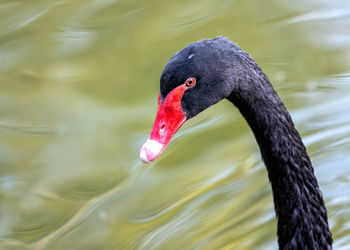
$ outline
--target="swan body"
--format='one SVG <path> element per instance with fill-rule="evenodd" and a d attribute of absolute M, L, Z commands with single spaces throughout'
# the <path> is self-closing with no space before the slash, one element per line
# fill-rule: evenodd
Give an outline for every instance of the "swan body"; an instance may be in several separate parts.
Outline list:
<path fill-rule="evenodd" d="M 327 219 L 327 212 L 312 165 L 301 138 L 295 127 L 291 117 L 266 76 L 252 58 L 234 43 L 224 37 L 218 37 L 214 39 L 206 39 L 191 44 L 175 54 L 170 60 L 163 70 L 160 81 L 160 92 L 158 100 L 158 110 L 155 122 L 149 139 L 139 151 L 142 162 L 149 163 L 161 154 L 172 137 L 185 121 L 195 116 L 203 110 L 220 101 L 226 99 L 233 103 L 239 110 L 253 131 L 261 152 L 262 158 L 267 168 L 268 174 L 272 187 L 275 209 L 278 220 L 278 241 L 280 249 L 332 249 L 332 238 Z"/>

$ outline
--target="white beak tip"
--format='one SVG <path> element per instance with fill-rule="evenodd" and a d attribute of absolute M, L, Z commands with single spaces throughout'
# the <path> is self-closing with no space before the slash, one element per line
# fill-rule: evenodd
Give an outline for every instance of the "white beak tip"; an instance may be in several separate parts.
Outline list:
<path fill-rule="evenodd" d="M 154 140 L 148 139 L 144 144 L 141 149 L 140 152 L 140 158 L 143 163 L 148 164 L 159 156 L 164 149 L 165 147 L 160 143 Z"/>
<path fill-rule="evenodd" d="M 148 160 L 146 150 L 141 149 L 140 154 L 140 158 L 143 163 L 148 164 L 152 161 Z"/>

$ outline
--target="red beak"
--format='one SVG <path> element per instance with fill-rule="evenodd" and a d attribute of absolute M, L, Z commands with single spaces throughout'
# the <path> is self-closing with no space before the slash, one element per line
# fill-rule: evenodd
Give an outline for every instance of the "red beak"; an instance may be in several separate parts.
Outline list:
<path fill-rule="evenodd" d="M 181 104 L 181 100 L 184 93 L 188 88 L 184 84 L 177 87 L 170 92 L 166 97 L 162 103 L 161 99 L 161 95 L 159 93 L 158 102 L 158 109 L 156 117 L 151 134 L 148 140 L 145 142 L 140 151 L 140 156 L 141 160 L 145 163 L 149 163 L 155 159 L 161 154 L 168 144 L 173 136 L 186 120 L 186 115 L 183 111 Z"/>

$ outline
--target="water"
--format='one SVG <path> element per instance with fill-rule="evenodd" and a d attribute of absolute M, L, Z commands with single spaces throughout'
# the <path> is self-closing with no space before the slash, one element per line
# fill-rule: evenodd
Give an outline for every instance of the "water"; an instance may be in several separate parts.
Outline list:
<path fill-rule="evenodd" d="M 221 35 L 229 37 L 252 55 L 267 74 L 292 115 L 310 154 L 327 206 L 336 249 L 349 249 L 350 241 L 350 114 L 350 4 L 346 1 L 278 1 L 274 0 L 178 1 L 115 1 L 111 0 L 81 1 L 32 0 L 28 1 L 0 1 L 0 8 L 0 228 L 0 249 L 276 249 L 276 223 L 270 185 L 253 135 L 238 111 L 229 102 L 221 102 L 186 123 L 160 158 L 149 166 L 142 165 L 138 157 L 139 149 L 149 134 L 155 115 L 161 70 L 172 54 L 191 42 L 201 39 Z"/>

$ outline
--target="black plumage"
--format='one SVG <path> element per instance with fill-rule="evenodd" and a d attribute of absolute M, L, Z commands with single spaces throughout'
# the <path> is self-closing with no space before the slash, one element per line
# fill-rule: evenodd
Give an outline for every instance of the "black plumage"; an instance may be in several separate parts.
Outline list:
<path fill-rule="evenodd" d="M 265 75 L 257 64 L 249 55 L 228 39 L 221 37 L 213 39 L 206 39 L 189 45 L 174 55 L 165 67 L 161 76 L 161 95 L 163 99 L 173 89 L 183 83 L 190 77 L 195 77 L 197 81 L 196 85 L 185 92 L 181 102 L 182 107 L 188 119 L 193 117 L 203 110 L 225 98 L 233 103 L 245 118 L 252 130 L 259 145 L 272 187 L 276 214 L 278 218 L 278 240 L 280 249 L 332 249 L 332 238 L 327 219 L 327 213 L 319 186 L 310 160 L 300 136 L 295 127 L 290 115 Z"/>

